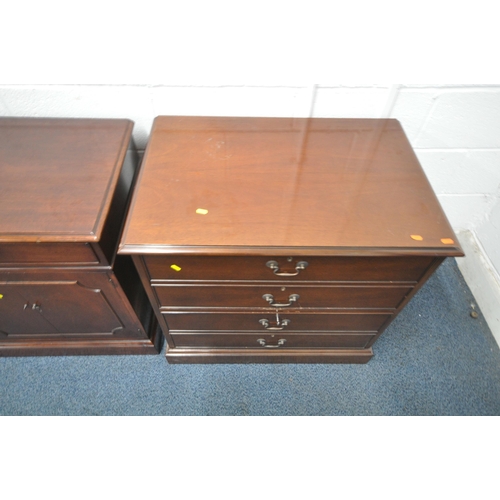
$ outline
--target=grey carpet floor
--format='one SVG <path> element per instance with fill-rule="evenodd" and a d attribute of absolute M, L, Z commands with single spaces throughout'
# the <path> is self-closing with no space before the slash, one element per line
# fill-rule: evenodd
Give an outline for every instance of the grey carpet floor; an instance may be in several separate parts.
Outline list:
<path fill-rule="evenodd" d="M 475 302 L 453 259 L 448 259 L 438 270 L 390 326 L 374 346 L 375 355 L 367 365 L 168 365 L 163 354 L 156 356 L 124 356 L 0 358 L 0 415 L 309 415 L 500 415 L 500 351 L 480 311 L 477 320 L 470 317 L 471 307 Z"/>

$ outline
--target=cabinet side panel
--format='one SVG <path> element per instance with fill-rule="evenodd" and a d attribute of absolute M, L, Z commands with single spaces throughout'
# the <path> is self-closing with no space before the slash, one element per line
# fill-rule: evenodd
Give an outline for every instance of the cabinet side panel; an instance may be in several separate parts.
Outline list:
<path fill-rule="evenodd" d="M 100 245 L 105 256 L 110 265 L 113 265 L 116 252 L 129 203 L 138 168 L 138 155 L 132 140 L 127 151 L 114 194 L 113 199 L 102 234 Z"/>
<path fill-rule="evenodd" d="M 377 334 L 368 345 L 367 347 L 371 347 L 375 343 L 378 338 L 394 319 L 408 303 L 412 298 L 420 289 L 446 258 L 440 257 L 436 257 L 432 262 L 420 279 L 416 286 L 410 292 L 399 306 L 394 315 L 388 318 L 388 320 L 382 325 Z"/>
<path fill-rule="evenodd" d="M 173 346 L 173 342 L 169 334 L 169 330 L 163 314 L 161 312 L 156 298 L 150 283 L 150 276 L 147 268 L 144 263 L 143 257 L 138 255 L 133 255 L 131 257 L 139 278 L 141 282 L 153 311 L 159 326 L 167 343 Z M 158 341 L 163 343 L 163 338 Z M 157 334 L 161 337 L 163 335 Z"/>
<path fill-rule="evenodd" d="M 140 321 L 155 347 L 158 352 L 160 352 L 163 344 L 163 337 L 158 328 L 158 323 L 151 304 L 131 257 L 127 255 L 117 255 L 115 261 L 114 272 L 120 283 L 122 289 Z"/>

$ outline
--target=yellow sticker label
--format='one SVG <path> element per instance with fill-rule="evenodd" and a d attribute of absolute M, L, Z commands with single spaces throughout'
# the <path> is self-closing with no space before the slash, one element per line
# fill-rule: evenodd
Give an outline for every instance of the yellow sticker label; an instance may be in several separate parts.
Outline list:
<path fill-rule="evenodd" d="M 205 215 L 209 212 L 208 211 L 207 209 L 199 208 L 197 210 L 196 208 L 196 213 L 199 214 Z"/>
<path fill-rule="evenodd" d="M 423 239 L 424 238 L 420 235 L 410 235 L 410 237 L 414 240 L 418 241 L 422 241 Z"/>
<path fill-rule="evenodd" d="M 182 268 L 174 264 L 170 266 L 173 270 L 178 271 L 182 270 L 180 269 Z"/>
<path fill-rule="evenodd" d="M 0 299 L 4 298 L 3 297 L 2 293 L 1 295 L 0 293 Z"/>
<path fill-rule="evenodd" d="M 441 241 L 444 244 L 454 244 L 454 240 L 450 238 L 442 238 Z"/>

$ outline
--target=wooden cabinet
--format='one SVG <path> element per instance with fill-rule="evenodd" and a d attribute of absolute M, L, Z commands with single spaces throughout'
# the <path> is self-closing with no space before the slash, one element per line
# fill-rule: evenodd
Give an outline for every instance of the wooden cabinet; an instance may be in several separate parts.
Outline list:
<path fill-rule="evenodd" d="M 174 363 L 261 362 L 322 362 L 364 363 L 373 356 L 372 346 L 382 332 L 446 257 L 463 255 L 456 238 L 397 120 L 176 117 L 158 117 L 155 121 L 118 253 L 132 257 L 167 341 L 167 360 Z"/>
<path fill-rule="evenodd" d="M 137 155 L 131 140 L 132 122 L 125 120 L 85 120 L 0 118 L 0 125 L 0 297 L 0 355 L 142 354 L 159 352 L 161 338 L 156 333 L 157 322 L 130 256 L 115 255 L 137 169 Z"/>

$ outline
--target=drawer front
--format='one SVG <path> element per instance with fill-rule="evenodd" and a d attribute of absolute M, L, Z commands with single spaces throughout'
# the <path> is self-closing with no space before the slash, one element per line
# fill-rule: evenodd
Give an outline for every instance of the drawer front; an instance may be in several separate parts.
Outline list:
<path fill-rule="evenodd" d="M 163 312 L 170 332 L 177 331 L 246 331 L 269 332 L 273 334 L 291 331 L 301 332 L 320 331 L 367 331 L 376 332 L 391 315 L 386 313 L 341 313 L 335 314 L 316 311 L 308 313 L 289 311 L 278 313 L 280 324 L 278 325 L 276 314 L 263 312 L 233 312 L 229 313 L 215 312 L 175 312 Z"/>
<path fill-rule="evenodd" d="M 89 244 L 81 243 L 5 243 L 0 245 L 0 267 L 5 266 L 26 265 L 40 266 L 47 265 L 61 265 L 84 264 L 94 265 L 99 263 L 99 260 L 92 248 Z"/>
<path fill-rule="evenodd" d="M 157 255 L 143 257 L 152 280 L 209 280 L 255 280 L 280 281 L 418 281 L 434 259 L 428 257 L 320 257 L 294 258 L 290 261 L 285 257 L 252 257 L 212 256 Z"/>
<path fill-rule="evenodd" d="M 176 333 L 171 335 L 176 347 L 226 348 L 259 348 L 267 350 L 276 349 L 280 350 L 290 348 L 364 348 L 373 338 L 375 334 L 301 334 L 281 334 L 271 335 L 266 332 L 262 334 L 240 334 L 206 333 L 202 334 L 198 333 Z"/>
<path fill-rule="evenodd" d="M 164 285 L 158 284 L 153 286 L 160 306 L 171 308 L 186 308 L 193 307 L 204 308 L 227 307 L 241 307 L 262 308 L 277 307 L 290 309 L 305 308 L 397 308 L 402 301 L 412 288 L 407 286 L 303 286 L 296 285 L 286 286 L 269 285 L 257 286 L 235 285 Z"/>

